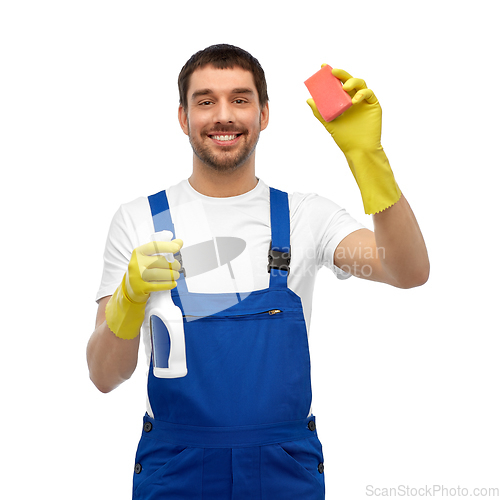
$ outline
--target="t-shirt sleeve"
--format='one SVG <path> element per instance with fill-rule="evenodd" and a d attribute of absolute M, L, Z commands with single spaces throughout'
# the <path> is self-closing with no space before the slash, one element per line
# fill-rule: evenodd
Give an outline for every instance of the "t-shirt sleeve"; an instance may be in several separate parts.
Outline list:
<path fill-rule="evenodd" d="M 103 258 L 103 272 L 100 286 L 96 296 L 96 302 L 106 296 L 112 295 L 122 280 L 123 276 L 127 269 L 132 252 L 137 245 L 135 241 L 132 241 L 133 233 L 131 230 L 131 221 L 122 205 L 114 216 L 111 222 L 106 242 Z"/>
<path fill-rule="evenodd" d="M 320 267 L 324 266 L 332 270 L 339 279 L 346 279 L 352 275 L 345 272 L 334 265 L 334 252 L 341 241 L 348 235 L 357 230 L 365 228 L 364 226 L 352 217 L 349 213 L 334 202 L 324 197 L 317 195 L 308 195 L 307 211 L 311 232 L 315 239 L 317 266 Z"/>

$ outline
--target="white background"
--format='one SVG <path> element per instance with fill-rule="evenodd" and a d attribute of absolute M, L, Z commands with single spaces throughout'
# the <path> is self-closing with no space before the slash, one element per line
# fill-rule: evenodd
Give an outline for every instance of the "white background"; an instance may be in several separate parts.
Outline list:
<path fill-rule="evenodd" d="M 8 499 L 25 499 L 47 494 L 52 499 L 130 499 L 135 452 L 145 406 L 145 358 L 130 381 L 109 395 L 100 394 L 88 379 L 85 352 L 97 312 L 94 298 L 101 276 L 103 247 L 111 217 L 121 203 L 158 191 L 191 175 L 191 149 L 177 122 L 177 76 L 183 64 L 196 51 L 217 42 L 239 45 L 257 57 L 267 73 L 272 121 L 261 137 L 257 153 L 257 174 L 268 184 L 287 191 L 314 192 L 335 200 L 368 227 L 373 227 L 342 154 L 304 102 L 309 96 L 303 82 L 325 62 L 365 79 L 381 102 L 384 111 L 383 144 L 403 192 L 413 208 L 427 243 L 432 267 L 429 283 L 418 289 L 400 290 L 354 278 L 341 283 L 326 269 L 320 273 L 316 289 L 311 335 L 315 413 L 324 450 L 328 499 L 365 499 L 368 484 L 378 488 L 441 485 L 449 488 L 500 487 L 499 327 L 498 323 L 499 245 L 496 194 L 498 189 L 499 43 L 494 2 L 427 1 L 281 2 L 53 1 L 14 1 L 0 6 L 0 125 L 2 244 L 1 266 L 2 306 L 1 391 L 3 403 L 0 428 L 2 485 L 12 487 Z"/>

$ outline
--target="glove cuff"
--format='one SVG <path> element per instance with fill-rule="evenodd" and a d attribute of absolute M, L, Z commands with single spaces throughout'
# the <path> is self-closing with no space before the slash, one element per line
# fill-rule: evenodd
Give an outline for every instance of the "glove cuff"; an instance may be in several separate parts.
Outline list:
<path fill-rule="evenodd" d="M 396 203 L 400 198 L 402 193 L 398 186 L 386 155 L 381 145 L 377 150 L 370 152 L 361 151 L 349 153 L 346 157 L 350 168 L 354 176 L 360 190 L 366 215 L 367 214 L 374 214 L 383 211 Z"/>
<path fill-rule="evenodd" d="M 106 306 L 105 313 L 107 325 L 110 329 L 117 337 L 128 340 L 132 339 L 138 336 L 140 332 L 140 328 L 144 320 L 145 312 L 147 301 L 143 303 L 136 303 L 131 301 L 127 296 L 125 282 L 126 276 L 124 276 L 121 284 L 116 290 Z"/>

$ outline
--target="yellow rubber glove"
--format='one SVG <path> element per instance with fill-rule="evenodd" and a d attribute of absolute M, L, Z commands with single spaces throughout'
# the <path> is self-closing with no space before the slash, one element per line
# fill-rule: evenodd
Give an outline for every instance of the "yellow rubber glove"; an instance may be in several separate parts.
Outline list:
<path fill-rule="evenodd" d="M 343 82 L 343 88 L 352 98 L 353 106 L 331 122 L 325 122 L 319 113 L 313 99 L 306 100 L 315 116 L 323 125 L 331 135 L 346 157 L 348 164 L 361 192 L 365 213 L 372 214 L 382 211 L 396 203 L 401 198 L 401 192 L 396 182 L 388 160 L 381 145 L 382 110 L 378 101 L 372 90 L 368 89 L 364 80 L 354 78 L 344 70 L 334 68 L 331 73 Z"/>
<path fill-rule="evenodd" d="M 133 252 L 121 284 L 107 303 L 105 312 L 107 324 L 111 331 L 118 337 L 125 339 L 135 338 L 139 333 L 145 314 L 146 303 L 151 292 L 172 289 L 177 285 L 175 280 L 179 278 L 180 263 L 176 260 L 172 263 L 167 262 L 164 256 L 154 254 L 167 253 L 175 254 L 182 248 L 183 242 L 179 238 L 171 241 L 154 241 L 136 248 Z"/>

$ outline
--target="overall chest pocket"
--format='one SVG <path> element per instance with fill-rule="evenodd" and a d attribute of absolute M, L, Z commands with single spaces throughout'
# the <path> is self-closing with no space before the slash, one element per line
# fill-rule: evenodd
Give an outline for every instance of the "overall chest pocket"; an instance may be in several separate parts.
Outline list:
<path fill-rule="evenodd" d="M 235 415 L 236 420 L 248 423 L 266 423 L 266 419 L 273 415 L 271 421 L 283 421 L 301 418 L 308 415 L 311 400 L 310 363 L 306 329 L 301 312 L 271 308 L 265 311 L 227 316 L 211 316 L 186 323 L 186 351 L 188 370 L 186 381 L 190 378 L 198 387 L 197 392 L 214 411 Z"/>

